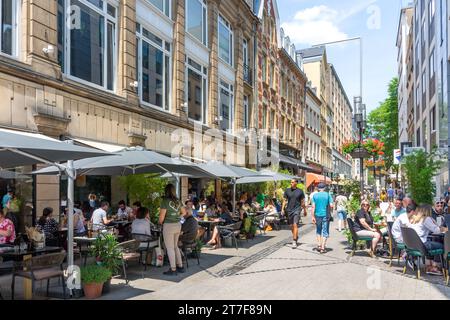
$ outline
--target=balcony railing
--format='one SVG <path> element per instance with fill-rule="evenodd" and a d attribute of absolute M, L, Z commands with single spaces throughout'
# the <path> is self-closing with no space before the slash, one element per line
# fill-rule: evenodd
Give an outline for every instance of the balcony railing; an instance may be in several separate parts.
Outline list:
<path fill-rule="evenodd" d="M 252 86 L 253 84 L 253 78 L 252 69 L 246 64 L 245 63 L 243 67 L 244 71 L 244 81 L 250 85 Z"/>

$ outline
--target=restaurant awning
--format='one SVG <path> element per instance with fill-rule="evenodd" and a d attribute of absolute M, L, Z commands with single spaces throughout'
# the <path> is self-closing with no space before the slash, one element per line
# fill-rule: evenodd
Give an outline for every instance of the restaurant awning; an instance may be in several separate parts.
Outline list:
<path fill-rule="evenodd" d="M 74 167 L 79 175 L 98 176 L 125 176 L 135 174 L 149 174 L 176 173 L 189 175 L 190 174 L 199 174 L 208 177 L 215 177 L 193 163 L 184 162 L 178 159 L 174 159 L 155 152 L 136 147 L 126 149 L 111 156 L 100 157 L 93 159 L 83 159 L 74 162 Z M 50 167 L 34 172 L 36 174 L 54 174 L 58 169 L 54 167 Z"/>
<path fill-rule="evenodd" d="M 308 188 L 313 184 L 324 183 L 328 185 L 330 185 L 332 182 L 333 181 L 329 178 L 322 175 L 311 173 L 307 173 L 306 176 L 306 187 Z"/>
<path fill-rule="evenodd" d="M 304 170 L 309 170 L 313 169 L 306 164 L 301 161 L 291 157 L 280 154 L 279 156 L 280 160 L 280 162 L 287 164 L 292 165 Z"/>
<path fill-rule="evenodd" d="M 259 176 L 250 177 L 246 177 L 236 180 L 236 184 L 248 184 L 257 183 L 268 182 L 287 181 L 297 177 L 275 172 L 268 170 L 264 170 L 259 172 Z"/>

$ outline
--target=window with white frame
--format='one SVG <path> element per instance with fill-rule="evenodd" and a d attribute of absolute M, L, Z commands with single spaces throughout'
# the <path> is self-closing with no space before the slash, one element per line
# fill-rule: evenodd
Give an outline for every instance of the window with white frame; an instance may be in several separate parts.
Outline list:
<path fill-rule="evenodd" d="M 219 37 L 218 41 L 219 47 L 219 57 L 227 63 L 233 67 L 233 31 L 231 26 L 229 22 L 224 19 L 221 15 L 219 15 L 218 30 L 218 35 Z"/>
<path fill-rule="evenodd" d="M 147 0 L 161 11 L 167 16 L 170 18 L 171 16 L 170 12 L 171 10 L 171 1 L 169 0 Z"/>
<path fill-rule="evenodd" d="M 58 5 L 58 58 L 64 73 L 80 81 L 111 91 L 115 91 L 116 73 L 116 64 L 117 54 L 116 45 L 117 23 L 117 8 L 112 1 L 100 0 L 59 0 Z"/>
<path fill-rule="evenodd" d="M 159 108 L 166 111 L 170 111 L 170 89 L 171 65 L 170 61 L 171 51 L 171 44 L 157 36 L 141 25 L 137 24 L 136 34 L 138 43 L 138 65 L 137 67 L 139 87 L 139 94 L 142 104 Z"/>
<path fill-rule="evenodd" d="M 1 49 L 1 53 L 12 56 L 18 56 L 18 19 L 19 7 L 20 1 L 16 0 L 0 0 L 0 8 L 1 28 L 0 37 Z"/>
<path fill-rule="evenodd" d="M 225 131 L 229 131 L 233 129 L 234 105 L 234 86 L 220 79 L 219 91 L 220 91 L 219 97 L 220 113 L 220 129 Z"/>
<path fill-rule="evenodd" d="M 435 73 L 435 67 L 434 62 L 435 64 L 435 59 L 434 48 L 430 55 L 429 60 L 429 70 L 430 79 L 434 77 Z"/>
<path fill-rule="evenodd" d="M 205 0 L 186 0 L 186 30 L 189 34 L 193 36 L 206 46 L 207 46 L 207 5 Z"/>
<path fill-rule="evenodd" d="M 186 69 L 186 75 L 187 79 L 186 84 L 187 88 L 185 91 L 187 95 L 188 113 L 188 117 L 193 120 L 206 124 L 207 112 L 207 81 L 208 73 L 207 68 L 201 65 L 190 58 L 187 58 Z"/>

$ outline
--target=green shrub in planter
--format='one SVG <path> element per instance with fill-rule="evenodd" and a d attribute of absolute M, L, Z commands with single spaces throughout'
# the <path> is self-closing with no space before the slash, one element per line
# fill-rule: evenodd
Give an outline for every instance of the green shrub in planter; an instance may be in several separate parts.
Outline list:
<path fill-rule="evenodd" d="M 93 265 L 89 265 L 81 268 L 81 280 L 83 284 L 102 284 L 111 278 L 112 274 L 110 270 L 108 268 L 94 264 Z"/>

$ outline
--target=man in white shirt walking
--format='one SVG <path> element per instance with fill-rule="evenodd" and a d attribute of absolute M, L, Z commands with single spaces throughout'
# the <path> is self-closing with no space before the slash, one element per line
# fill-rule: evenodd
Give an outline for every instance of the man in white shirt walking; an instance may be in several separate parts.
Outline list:
<path fill-rule="evenodd" d="M 344 225 L 344 229 L 348 229 L 347 222 L 347 207 L 348 199 L 345 195 L 343 191 L 341 191 L 339 195 L 336 197 L 335 202 L 335 206 L 337 210 L 338 220 L 339 218 L 338 225 L 338 231 L 341 232 L 342 230 L 342 222 Z"/>

